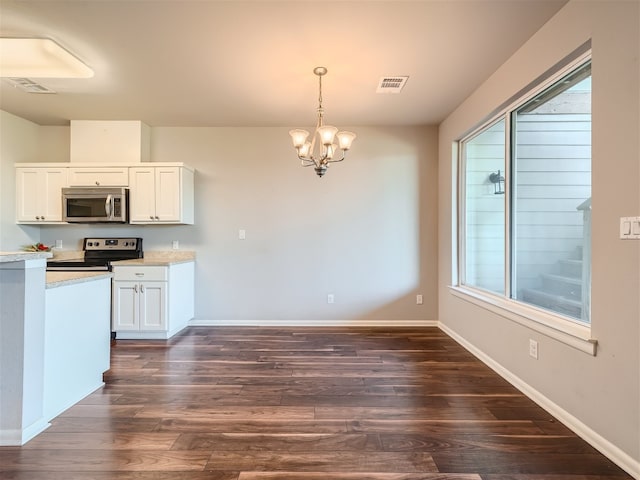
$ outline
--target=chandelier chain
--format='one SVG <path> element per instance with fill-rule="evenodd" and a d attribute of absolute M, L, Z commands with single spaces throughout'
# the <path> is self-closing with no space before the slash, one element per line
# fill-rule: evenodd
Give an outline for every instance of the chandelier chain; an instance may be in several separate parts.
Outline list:
<path fill-rule="evenodd" d="M 322 96 L 322 75 L 318 75 L 319 83 L 319 89 L 318 104 L 319 102 L 318 108 L 319 126 L 322 126 L 323 122 L 323 117 Z"/>

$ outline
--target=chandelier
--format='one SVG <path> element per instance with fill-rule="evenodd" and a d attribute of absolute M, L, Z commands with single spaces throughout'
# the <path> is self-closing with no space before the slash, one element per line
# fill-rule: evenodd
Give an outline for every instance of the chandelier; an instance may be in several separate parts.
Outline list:
<path fill-rule="evenodd" d="M 291 130 L 289 133 L 292 137 L 293 145 L 297 152 L 298 157 L 301 161 L 301 165 L 305 167 L 312 166 L 319 177 L 321 177 L 325 174 L 330 163 L 340 162 L 344 160 L 346 152 L 351 146 L 351 145 L 357 134 L 346 131 L 339 131 L 336 127 L 323 124 L 322 90 L 322 78 L 327 72 L 326 67 L 316 67 L 313 71 L 318 77 L 319 82 L 318 113 L 317 125 L 311 142 L 307 141 L 309 135 L 308 131 L 300 129 Z M 337 137 L 338 144 L 333 143 Z M 338 154 L 338 150 L 343 151 Z"/>

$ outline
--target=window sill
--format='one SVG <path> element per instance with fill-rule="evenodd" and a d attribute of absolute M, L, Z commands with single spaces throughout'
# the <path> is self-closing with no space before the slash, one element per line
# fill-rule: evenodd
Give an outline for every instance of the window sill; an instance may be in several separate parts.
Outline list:
<path fill-rule="evenodd" d="M 484 292 L 460 286 L 449 286 L 450 292 L 455 296 L 501 316 L 590 355 L 596 356 L 597 346 L 597 340 L 591 338 L 590 327 L 574 322 L 548 312 Z"/>

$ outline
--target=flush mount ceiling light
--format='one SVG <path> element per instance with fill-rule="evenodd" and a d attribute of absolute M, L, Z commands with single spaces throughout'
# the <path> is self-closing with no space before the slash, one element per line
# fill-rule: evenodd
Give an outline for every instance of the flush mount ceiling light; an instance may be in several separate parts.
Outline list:
<path fill-rule="evenodd" d="M 0 77 L 52 78 L 91 78 L 94 74 L 93 70 L 69 52 L 52 40 L 45 38 L 0 38 Z"/>
<path fill-rule="evenodd" d="M 314 166 L 314 170 L 320 178 L 325 174 L 330 163 L 340 162 L 344 160 L 346 152 L 351 146 L 351 145 L 357 134 L 346 131 L 339 131 L 336 127 L 323 124 L 322 90 L 322 78 L 327 72 L 326 67 L 316 67 L 313 71 L 319 78 L 318 117 L 317 125 L 311 142 L 306 140 L 309 135 L 308 131 L 300 129 L 294 129 L 289 132 L 292 138 L 293 144 L 296 149 L 298 157 L 301 161 L 302 166 Z M 338 157 L 338 150 L 342 150 L 339 160 Z M 336 137 L 338 141 L 337 145 L 333 142 Z"/>

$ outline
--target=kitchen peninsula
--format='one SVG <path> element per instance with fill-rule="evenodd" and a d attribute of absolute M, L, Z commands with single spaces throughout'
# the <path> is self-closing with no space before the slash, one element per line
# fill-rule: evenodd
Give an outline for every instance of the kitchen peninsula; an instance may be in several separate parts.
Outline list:
<path fill-rule="evenodd" d="M 49 426 L 49 421 L 102 384 L 102 373 L 109 368 L 110 310 L 110 273 L 45 272 L 46 260 L 53 255 L 47 252 L 0 252 L 0 378 L 0 445 L 22 445 Z"/>

